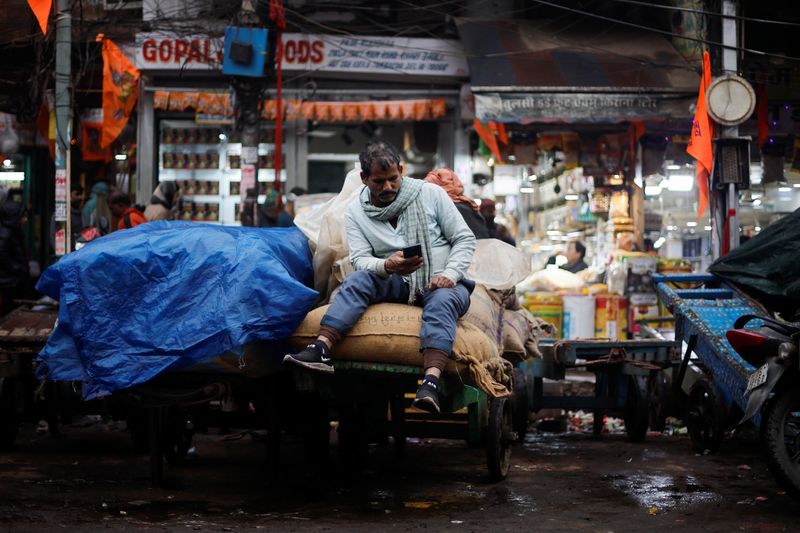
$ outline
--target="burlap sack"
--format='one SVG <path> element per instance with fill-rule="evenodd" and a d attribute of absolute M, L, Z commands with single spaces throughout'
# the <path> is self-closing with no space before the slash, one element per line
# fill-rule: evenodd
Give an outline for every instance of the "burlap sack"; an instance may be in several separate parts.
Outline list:
<path fill-rule="evenodd" d="M 504 357 L 513 362 L 521 361 L 530 357 L 541 357 L 538 347 L 538 339 L 546 334 L 552 334 L 553 326 L 546 322 L 533 316 L 527 309 L 513 310 L 506 309 L 503 314 L 502 351 Z"/>
<path fill-rule="evenodd" d="M 469 309 L 465 315 L 461 318 L 461 322 L 465 322 L 471 324 L 476 327 L 488 337 L 494 341 L 498 351 L 502 351 L 502 335 L 503 325 L 502 318 L 503 314 L 502 299 L 500 292 L 488 289 L 484 285 L 477 284 L 471 296 Z"/>
<path fill-rule="evenodd" d="M 422 318 L 422 309 L 416 306 L 383 303 L 370 306 L 350 332 L 333 347 L 332 356 L 335 360 L 344 360 L 422 366 L 419 332 Z M 504 397 L 510 394 L 510 370 L 507 362 L 502 361 L 495 341 L 489 338 L 478 328 L 470 323 L 460 319 L 452 353 L 453 362 L 447 367 L 448 372 L 459 372 L 468 381 L 494 397 Z M 320 321 L 329 306 L 323 306 L 310 312 L 288 341 L 293 347 L 300 349 L 314 341 L 318 335 Z"/>

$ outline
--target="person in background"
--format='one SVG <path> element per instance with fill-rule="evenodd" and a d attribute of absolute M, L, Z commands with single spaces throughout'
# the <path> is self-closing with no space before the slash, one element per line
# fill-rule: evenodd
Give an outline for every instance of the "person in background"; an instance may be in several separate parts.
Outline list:
<path fill-rule="evenodd" d="M 512 236 L 509 229 L 505 225 L 501 224 L 497 224 L 496 238 L 513 246 L 516 246 L 516 241 Z"/>
<path fill-rule="evenodd" d="M 26 209 L 15 189 L 10 190 L 0 187 L 0 316 L 3 316 L 12 310 L 14 306 L 13 300 L 24 295 L 25 285 L 29 275 L 29 266 L 24 241 L 23 228 L 27 218 Z"/>
<path fill-rule="evenodd" d="M 246 191 L 244 200 L 241 205 L 240 210 L 240 222 L 243 227 L 252 227 L 256 226 L 257 213 L 258 209 L 258 193 L 257 189 L 253 187 L 254 188 L 247 188 Z"/>
<path fill-rule="evenodd" d="M 162 181 L 156 188 L 144 213 L 147 222 L 159 220 L 175 220 L 178 210 L 180 195 L 180 189 L 174 181 Z"/>
<path fill-rule="evenodd" d="M 257 215 L 257 225 L 260 227 L 270 228 L 271 227 L 289 227 L 294 226 L 292 216 L 284 209 L 278 207 L 278 193 L 273 187 L 267 190 L 264 203 L 258 206 Z"/>
<path fill-rule="evenodd" d="M 72 238 L 70 242 L 75 243 L 80 234 L 83 229 L 83 221 L 82 210 L 84 198 L 84 188 L 78 184 L 71 186 L 70 195 L 70 222 Z M 56 228 L 55 213 L 50 217 L 50 244 L 52 249 L 55 249 L 55 236 Z"/>
<path fill-rule="evenodd" d="M 425 181 L 439 186 L 444 189 L 453 202 L 466 223 L 477 239 L 486 239 L 490 238 L 489 232 L 485 220 L 480 214 L 478 205 L 475 201 L 464 195 L 464 187 L 459 177 L 450 168 L 441 168 L 430 171 L 424 179 Z"/>
<path fill-rule="evenodd" d="M 110 188 L 106 182 L 100 181 L 93 185 L 90 196 L 83 207 L 82 212 L 82 228 L 95 227 L 104 235 L 111 231 L 111 213 L 107 201 Z"/>
<path fill-rule="evenodd" d="M 295 203 L 297 198 L 306 194 L 307 194 L 307 190 L 301 187 L 293 187 L 287 195 L 287 201 L 284 207 L 284 209 L 289 216 L 294 219 L 296 215 Z"/>
<path fill-rule="evenodd" d="M 70 197 L 70 220 L 73 243 L 83 228 L 82 208 L 84 201 L 84 190 L 82 186 L 78 184 L 71 186 Z"/>
<path fill-rule="evenodd" d="M 347 207 L 345 218 L 350 260 L 355 271 L 347 276 L 322 319 L 316 341 L 298 353 L 285 355 L 284 362 L 321 372 L 333 373 L 331 351 L 336 342 L 349 332 L 370 305 L 382 302 L 391 302 L 423 306 L 420 342 L 425 376 L 412 405 L 428 412 L 439 413 L 439 379 L 449 360 L 456 332 L 456 320 L 467 312 L 475 283 L 464 278 L 476 248 L 476 239 L 445 192 L 432 184 L 403 176 L 403 166 L 397 149 L 386 141 L 371 141 L 360 154 L 362 189 Z M 402 249 L 420 244 L 421 254 L 405 258 Z"/>
<path fill-rule="evenodd" d="M 568 243 L 565 254 L 567 259 L 567 263 L 561 266 L 561 268 L 570 272 L 575 273 L 579 272 L 588 268 L 588 264 L 584 260 L 586 250 L 585 245 L 579 241 L 572 241 Z"/>
<path fill-rule="evenodd" d="M 517 245 L 507 228 L 504 225 L 495 223 L 496 209 L 495 202 L 490 199 L 485 199 L 481 201 L 480 208 L 480 212 L 484 219 L 489 233 L 490 238 L 496 238 L 513 246 Z"/>
<path fill-rule="evenodd" d="M 117 229 L 119 230 L 132 228 L 147 221 L 143 213 L 137 209 L 131 206 L 130 196 L 126 193 L 122 192 L 116 192 L 109 198 L 109 206 L 114 216 L 119 220 Z"/>

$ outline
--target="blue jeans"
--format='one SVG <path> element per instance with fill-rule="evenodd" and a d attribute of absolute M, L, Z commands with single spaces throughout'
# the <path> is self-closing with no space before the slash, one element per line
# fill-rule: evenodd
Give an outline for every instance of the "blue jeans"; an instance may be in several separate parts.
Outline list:
<path fill-rule="evenodd" d="M 356 271 L 347 277 L 320 323 L 332 328 L 344 335 L 354 326 L 370 304 L 380 303 L 407 303 L 409 295 L 409 286 L 400 275 L 393 274 L 386 278 L 368 271 Z M 466 313 L 470 304 L 470 295 L 474 287 L 474 282 L 464 279 L 452 288 L 441 288 L 423 293 L 421 300 L 423 309 L 420 333 L 421 344 L 420 349 L 432 348 L 450 354 L 455 337 L 457 319 Z"/>

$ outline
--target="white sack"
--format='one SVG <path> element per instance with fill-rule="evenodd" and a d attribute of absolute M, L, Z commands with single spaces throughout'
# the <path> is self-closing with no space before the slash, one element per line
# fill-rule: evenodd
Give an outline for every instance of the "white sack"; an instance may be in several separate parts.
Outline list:
<path fill-rule="evenodd" d="M 502 290 L 511 289 L 531 274 L 530 259 L 520 250 L 498 239 L 478 239 L 476 245 L 476 250 L 471 264 L 467 273 L 466 277 L 491 289 Z"/>
<path fill-rule="evenodd" d="M 294 222 L 309 239 L 311 248 L 314 253 L 313 261 L 314 275 L 314 288 L 321 294 L 324 303 L 330 294 L 343 280 L 345 276 L 352 268 L 348 257 L 349 251 L 347 244 L 344 219 L 347 206 L 363 188 L 359 170 L 353 169 L 347 175 L 341 191 L 337 196 L 321 205 L 298 214 Z"/>

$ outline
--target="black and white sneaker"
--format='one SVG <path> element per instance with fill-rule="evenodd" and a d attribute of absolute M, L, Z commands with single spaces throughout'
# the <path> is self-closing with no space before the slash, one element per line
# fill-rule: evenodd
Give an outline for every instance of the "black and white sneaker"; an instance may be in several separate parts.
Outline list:
<path fill-rule="evenodd" d="M 431 381 L 425 379 L 417 391 L 416 396 L 412 404 L 413 407 L 433 414 L 439 414 L 440 410 L 438 394 L 438 385 Z"/>
<path fill-rule="evenodd" d="M 325 345 L 320 346 L 321 340 L 308 346 L 296 354 L 286 354 L 282 362 L 296 365 L 312 371 L 331 374 L 335 371 L 332 365 L 332 360 L 328 355 Z"/>

